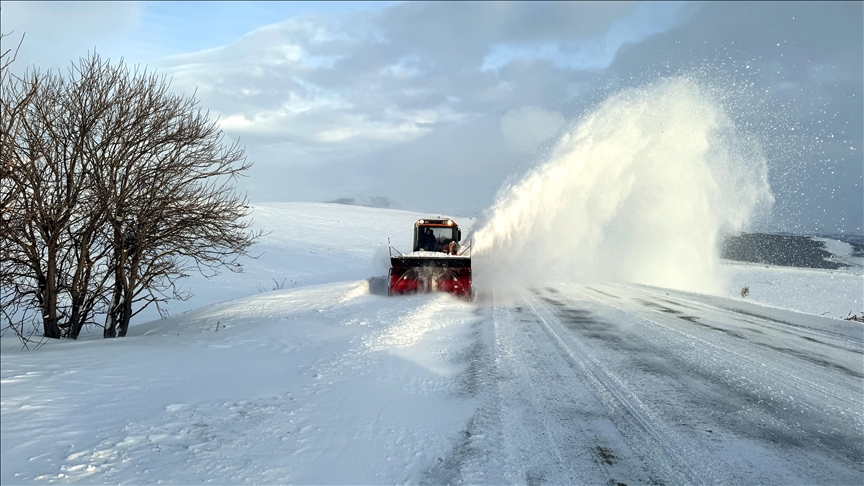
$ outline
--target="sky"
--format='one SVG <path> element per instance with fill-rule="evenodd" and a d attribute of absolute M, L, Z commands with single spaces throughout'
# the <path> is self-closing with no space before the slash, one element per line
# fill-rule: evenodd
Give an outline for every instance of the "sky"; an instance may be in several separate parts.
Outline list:
<path fill-rule="evenodd" d="M 864 9 L 861 2 L 578 3 L 332 2 L 0 2 L 3 50 L 15 47 L 24 35 L 14 69 L 57 69 L 90 52 L 169 75 L 173 90 L 195 96 L 219 121 L 229 140 L 240 140 L 254 166 L 239 185 L 253 201 L 316 201 L 383 196 L 404 209 L 469 216 L 479 215 L 493 204 L 502 185 L 515 180 L 547 161 L 551 145 L 610 94 L 672 76 L 693 76 L 723 99 L 731 118 L 762 144 L 775 201 L 773 213 L 757 230 L 861 234 L 864 220 L 864 160 L 862 156 L 864 100 Z"/>

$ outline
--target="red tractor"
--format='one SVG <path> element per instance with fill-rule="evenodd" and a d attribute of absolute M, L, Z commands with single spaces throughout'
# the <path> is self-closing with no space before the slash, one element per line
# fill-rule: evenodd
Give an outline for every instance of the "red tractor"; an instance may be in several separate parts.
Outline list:
<path fill-rule="evenodd" d="M 472 299 L 470 246 L 462 248 L 459 244 L 461 237 L 461 230 L 452 219 L 419 219 L 414 226 L 413 252 L 404 255 L 390 245 L 391 268 L 389 272 L 389 280 L 388 291 L 389 295 L 440 291 L 449 293 L 468 300 Z M 394 256 L 393 251 L 399 254 Z"/>

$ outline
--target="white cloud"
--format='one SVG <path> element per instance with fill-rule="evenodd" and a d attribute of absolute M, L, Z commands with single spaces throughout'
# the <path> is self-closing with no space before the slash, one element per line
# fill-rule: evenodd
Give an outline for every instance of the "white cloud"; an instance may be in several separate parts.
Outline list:
<path fill-rule="evenodd" d="M 220 119 L 220 127 L 232 136 L 252 137 L 264 141 L 292 140 L 302 143 L 316 145 L 335 145 L 354 146 L 359 152 L 392 144 L 409 142 L 431 131 L 439 123 L 456 122 L 463 116 L 446 107 L 417 110 L 386 110 L 378 120 L 367 114 L 351 113 L 337 103 L 309 103 L 287 104 L 278 109 L 255 112 L 248 115 L 229 114 Z"/>

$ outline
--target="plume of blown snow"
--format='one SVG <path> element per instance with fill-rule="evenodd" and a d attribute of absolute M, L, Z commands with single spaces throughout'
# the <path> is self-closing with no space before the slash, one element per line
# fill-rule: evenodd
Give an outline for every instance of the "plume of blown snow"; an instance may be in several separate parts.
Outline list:
<path fill-rule="evenodd" d="M 754 138 L 736 128 L 723 106 L 696 82 L 685 77 L 667 78 L 644 87 L 626 89 L 608 98 L 560 138 L 547 161 L 519 181 L 503 189 L 475 235 L 475 282 L 481 287 L 492 288 L 519 283 L 530 285 L 564 281 L 624 281 L 694 291 L 716 291 L 722 283 L 719 264 L 719 241 L 724 233 L 744 229 L 756 211 L 769 209 L 774 200 L 768 185 L 766 160 Z"/>

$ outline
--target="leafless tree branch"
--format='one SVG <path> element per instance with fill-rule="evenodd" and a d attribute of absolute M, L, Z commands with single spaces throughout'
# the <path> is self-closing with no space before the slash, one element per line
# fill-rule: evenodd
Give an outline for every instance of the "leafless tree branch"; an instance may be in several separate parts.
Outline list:
<path fill-rule="evenodd" d="M 32 72 L 19 79 L 4 76 L 2 130 L 3 190 L 3 287 L 12 296 L 4 300 L 4 313 L 21 331 L 25 316 L 32 320 L 37 309 L 45 338 L 77 337 L 84 325 L 93 324 L 96 313 L 105 313 L 104 337 L 125 336 L 131 317 L 150 305 L 188 297 L 177 284 L 194 269 L 209 277 L 224 268 L 241 271 L 239 260 L 262 233 L 252 231 L 248 199 L 234 190 L 236 181 L 251 165 L 238 143 L 225 145 L 223 133 L 195 99 L 173 94 L 165 77 L 120 63 L 113 65 L 94 54 L 73 65 L 66 74 Z"/>

